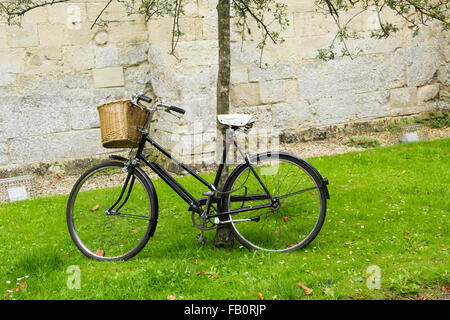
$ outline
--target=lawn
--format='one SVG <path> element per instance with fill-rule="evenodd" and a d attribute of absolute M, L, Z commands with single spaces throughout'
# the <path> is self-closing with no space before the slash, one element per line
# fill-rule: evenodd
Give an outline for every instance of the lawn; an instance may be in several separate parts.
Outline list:
<path fill-rule="evenodd" d="M 100 262 L 88 259 L 77 250 L 68 233 L 65 218 L 66 196 L 48 197 L 0 205 L 0 299 L 166 299 L 169 295 L 178 299 L 368 299 L 441 298 L 448 294 L 444 289 L 449 287 L 449 224 L 450 138 L 434 141 L 406 144 L 358 152 L 307 159 L 330 181 L 329 189 L 331 197 L 324 226 L 318 236 L 307 248 L 287 254 L 251 251 L 235 243 L 233 248 L 219 249 L 213 246 L 214 231 L 206 232 L 207 245 L 200 245 L 196 239 L 197 229 L 193 227 L 186 205 L 173 191 L 159 180 L 154 181 L 160 203 L 159 220 L 155 235 L 141 252 L 131 260 L 115 262 Z M 201 190 L 193 179 L 185 177 L 179 180 L 191 190 Z M 80 289 L 70 289 L 71 280 L 74 274 L 80 274 Z M 213 174 L 204 174 L 205 178 L 211 181 Z"/>

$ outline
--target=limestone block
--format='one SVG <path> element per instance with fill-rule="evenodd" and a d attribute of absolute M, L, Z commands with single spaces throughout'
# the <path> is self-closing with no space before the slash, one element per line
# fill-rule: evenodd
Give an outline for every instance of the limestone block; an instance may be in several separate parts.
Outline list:
<path fill-rule="evenodd" d="M 183 41 L 178 43 L 177 48 L 177 54 L 180 59 L 183 66 L 207 66 L 214 65 L 218 64 L 218 45 L 217 41 L 213 40 L 203 40 L 201 41 Z"/>
<path fill-rule="evenodd" d="M 256 120 L 255 121 L 254 128 L 270 128 L 274 126 L 272 111 L 272 105 L 263 105 L 244 107 L 237 107 L 232 105 L 230 113 L 237 113 L 250 114 L 254 116 Z"/>
<path fill-rule="evenodd" d="M 0 73 L 19 73 L 23 72 L 23 61 L 25 57 L 25 49 L 9 49 L 7 50 L 0 50 Z"/>
<path fill-rule="evenodd" d="M 205 16 L 213 14 L 213 12 L 218 12 L 216 11 L 217 1 L 215 0 L 199 0 L 197 1 L 198 5 L 198 14 L 201 16 Z"/>
<path fill-rule="evenodd" d="M 248 67 L 245 65 L 235 61 L 232 58 L 231 67 L 231 76 L 230 74 L 231 79 L 230 80 L 232 84 L 245 83 L 249 82 L 248 71 Z"/>
<path fill-rule="evenodd" d="M 97 128 L 100 126 L 99 117 L 96 105 L 91 104 L 80 107 L 73 107 L 69 108 L 69 124 L 71 129 L 76 130 L 84 129 Z"/>
<path fill-rule="evenodd" d="M 179 24 L 180 30 L 182 33 L 180 40 L 186 41 L 201 40 L 205 39 L 203 36 L 203 34 L 202 19 L 198 17 L 189 17 L 183 16 L 179 18 Z"/>
<path fill-rule="evenodd" d="M 96 32 L 94 32 L 96 31 L 91 29 L 91 24 L 88 22 L 84 22 L 80 24 L 78 28 L 74 29 L 66 28 L 67 37 L 70 44 L 73 45 L 89 45 L 91 41 L 95 36 Z"/>
<path fill-rule="evenodd" d="M 102 14 L 101 19 L 108 21 L 129 21 L 133 22 L 134 21 L 138 23 L 142 23 L 145 21 L 143 16 L 134 14 L 128 15 L 124 6 L 124 5 L 114 0 L 106 9 Z M 91 22 L 95 21 L 100 12 L 102 11 L 106 4 L 106 2 L 101 2 L 87 1 L 86 7 L 87 15 L 87 19 Z"/>
<path fill-rule="evenodd" d="M 314 36 L 324 35 L 337 32 L 337 28 L 336 23 L 330 15 L 317 14 L 312 12 L 308 12 L 304 13 L 295 13 L 294 15 L 293 22 L 295 33 L 297 37 Z"/>
<path fill-rule="evenodd" d="M 406 87 L 404 88 L 399 88 L 390 90 L 390 99 L 389 104 L 390 102 L 391 115 L 397 115 L 408 114 L 412 113 L 416 111 L 417 101 L 417 87 Z"/>
<path fill-rule="evenodd" d="M 126 68 L 124 72 L 125 74 L 125 82 L 127 86 L 132 85 L 137 86 L 138 90 L 135 92 L 142 90 L 142 89 L 150 80 L 150 67 L 148 63 L 144 63 L 138 66 L 133 66 Z"/>
<path fill-rule="evenodd" d="M 333 37 L 331 33 L 330 34 L 317 36 L 311 36 L 299 38 L 295 38 L 292 45 L 295 53 L 295 57 L 298 63 L 302 60 L 315 59 L 318 55 L 318 50 L 326 48 L 331 44 Z"/>
<path fill-rule="evenodd" d="M 80 158 L 104 153 L 108 151 L 101 146 L 101 138 L 99 129 L 91 129 L 79 131 L 58 133 L 45 136 L 33 136 L 29 137 L 12 139 L 10 142 L 11 163 L 27 163 L 39 161 L 45 161 L 71 158 L 75 155 Z"/>
<path fill-rule="evenodd" d="M 325 62 L 320 62 L 316 61 L 300 65 L 297 69 L 297 74 L 299 89 L 303 98 L 314 99 L 322 97 L 339 95 L 343 92 L 366 92 L 375 91 L 377 87 L 377 75 L 374 71 L 377 67 L 377 61 L 369 57 L 361 57 L 353 60 L 347 57 Z"/>
<path fill-rule="evenodd" d="M 155 19 L 150 19 L 147 25 L 148 35 L 150 43 L 154 44 L 158 44 L 166 42 L 171 42 L 172 37 L 172 33 L 173 19 L 169 17 L 165 17 L 161 18 Z"/>
<path fill-rule="evenodd" d="M 408 48 L 405 53 L 406 57 L 408 61 L 407 71 L 407 86 L 420 86 L 425 84 L 430 81 L 433 77 L 437 70 L 438 63 L 439 57 L 437 50 L 436 44 L 431 41 L 425 41 L 419 45 L 412 47 Z"/>
<path fill-rule="evenodd" d="M 264 104 L 269 104 L 276 103 L 284 101 L 285 96 L 284 93 L 284 81 L 282 80 L 271 80 L 273 81 L 269 81 L 261 82 L 259 87 L 260 89 L 260 95 L 261 103 Z"/>
<path fill-rule="evenodd" d="M 437 77 L 439 82 L 442 84 L 447 86 L 450 85 L 450 64 L 446 63 L 444 64 L 443 64 L 439 67 Z"/>
<path fill-rule="evenodd" d="M 31 10 L 24 14 L 25 15 L 21 18 L 21 22 L 26 24 L 31 23 L 46 23 L 48 22 L 48 18 L 47 5 L 42 7 Z"/>
<path fill-rule="evenodd" d="M 9 148 L 7 143 L 5 142 L 7 141 L 2 141 L 4 142 L 0 142 L 0 165 L 7 165 L 9 162 Z"/>
<path fill-rule="evenodd" d="M 296 79 L 287 79 L 289 80 L 284 80 L 283 84 L 284 92 L 284 100 L 289 103 L 297 102 L 298 101 L 300 96 L 299 93 L 298 83 Z"/>
<path fill-rule="evenodd" d="M 110 23 L 108 26 L 109 41 L 116 44 L 125 43 L 137 43 L 147 41 L 143 38 L 147 36 L 147 28 L 145 22 L 133 21 L 125 21 L 118 23 Z"/>
<path fill-rule="evenodd" d="M 140 43 L 131 47 L 130 45 L 119 47 L 119 64 L 125 67 L 128 66 L 137 65 L 144 62 L 148 60 L 148 51 L 149 47 L 148 43 Z"/>
<path fill-rule="evenodd" d="M 76 71 L 81 71 L 90 69 L 94 67 L 94 52 L 93 47 L 89 46 L 69 46 L 63 48 L 63 61 L 64 65 L 70 67 Z"/>
<path fill-rule="evenodd" d="M 61 24 L 41 23 L 38 26 L 39 42 L 41 46 L 50 46 L 54 47 L 66 45 L 70 45 L 68 33 L 68 29 L 63 25 Z"/>
<path fill-rule="evenodd" d="M 283 129 L 288 128 L 299 128 L 304 126 L 309 123 L 312 119 L 312 113 L 309 105 L 303 100 L 301 100 L 291 103 L 279 103 L 271 106 L 272 112 L 272 116 L 273 122 L 272 127 L 277 128 Z"/>
<path fill-rule="evenodd" d="M 439 84 L 430 84 L 432 85 L 428 85 L 418 88 L 417 93 L 417 100 L 419 104 L 426 102 L 435 98 L 439 95 Z"/>
<path fill-rule="evenodd" d="M 363 93 L 356 95 L 356 103 L 357 108 L 356 110 L 358 119 L 373 118 L 377 118 L 382 117 L 389 116 L 389 91 L 377 91 L 375 92 Z"/>
<path fill-rule="evenodd" d="M 6 48 L 8 47 L 7 43 L 7 39 L 6 24 L 0 24 L 0 49 Z"/>
<path fill-rule="evenodd" d="M 9 85 L 14 83 L 16 75 L 23 72 L 23 68 L 25 53 L 24 49 L 11 49 L 7 50 L 0 50 L 0 87 Z"/>
<path fill-rule="evenodd" d="M 117 87 L 124 86 L 124 82 L 123 67 L 109 67 L 111 68 L 95 69 L 92 70 L 94 85 L 95 88 L 100 88 Z"/>
<path fill-rule="evenodd" d="M 39 45 L 38 33 L 36 24 L 23 24 L 21 27 L 14 25 L 6 27 L 7 37 L 7 42 L 8 46 L 13 48 L 20 47 L 30 47 Z"/>
<path fill-rule="evenodd" d="M 289 79 L 295 77 L 293 70 L 293 64 L 288 62 L 281 62 L 279 63 L 271 64 L 267 67 L 260 68 L 259 66 L 253 63 L 249 65 L 249 82 L 264 81 L 274 80 L 281 79 Z"/>
<path fill-rule="evenodd" d="M 236 84 L 231 87 L 230 98 L 231 104 L 234 106 L 247 106 L 260 105 L 261 103 L 259 83 L 245 83 L 241 84 Z"/>
<path fill-rule="evenodd" d="M 200 25 L 201 31 L 202 39 L 207 40 L 213 40 L 218 39 L 217 18 L 217 12 L 215 11 L 203 17 L 200 22 L 202 24 Z"/>
<path fill-rule="evenodd" d="M 375 58 L 377 62 L 376 68 L 373 70 L 376 74 L 377 80 L 377 89 L 382 90 L 397 88 L 402 87 L 406 85 L 406 72 L 407 64 L 403 55 L 403 50 L 399 50 L 393 54 L 380 56 Z"/>
<path fill-rule="evenodd" d="M 356 119 L 356 107 L 355 94 L 350 91 L 342 92 L 334 96 L 329 97 L 325 97 L 313 103 L 311 102 L 313 115 L 316 117 L 316 124 L 320 126 L 321 125 L 331 125 L 335 124 L 348 122 Z"/>
<path fill-rule="evenodd" d="M 57 3 L 47 7 L 47 18 L 50 23 L 64 24 L 68 28 L 77 28 L 79 23 L 86 21 L 87 18 L 85 5 L 80 4 L 76 3 Z"/>
<path fill-rule="evenodd" d="M 42 101 L 42 105 L 48 105 L 48 101 L 49 97 L 43 96 L 35 96 L 33 106 L 32 104 L 26 105 L 25 103 L 11 106 L 5 111 L 4 116 L 7 121 L 2 124 L 5 136 L 2 138 L 11 138 L 24 137 L 32 135 L 39 135 L 64 131 L 68 130 L 68 115 L 66 110 L 58 107 L 59 106 L 50 107 L 44 106 L 43 108 L 40 104 Z"/>
<path fill-rule="evenodd" d="M 288 6 L 288 11 L 291 12 L 297 12 L 295 13 L 302 12 L 314 12 L 317 7 L 314 0 L 300 0 L 302 1 L 294 0 L 280 0 L 279 3 L 287 4 Z"/>
<path fill-rule="evenodd" d="M 116 66 L 119 64 L 119 55 L 117 46 L 113 44 L 109 44 L 105 46 L 95 46 L 94 48 L 95 62 L 95 66 L 98 68 L 102 68 Z"/>

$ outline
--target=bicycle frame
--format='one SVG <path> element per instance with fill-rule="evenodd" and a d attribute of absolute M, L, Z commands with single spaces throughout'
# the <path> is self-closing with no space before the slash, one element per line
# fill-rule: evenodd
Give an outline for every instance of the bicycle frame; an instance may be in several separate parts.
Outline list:
<path fill-rule="evenodd" d="M 226 215 L 272 207 L 277 200 L 271 197 L 269 192 L 250 163 L 249 157 L 243 154 L 234 138 L 234 130 L 227 131 L 226 143 L 223 150 L 222 159 L 218 167 L 213 184 L 206 181 L 201 176 L 175 157 L 156 142 L 148 136 L 148 128 L 143 134 L 134 159 L 130 160 L 121 157 L 113 156 L 109 156 L 113 159 L 124 161 L 128 161 L 128 174 L 119 198 L 108 211 L 110 212 L 117 211 L 125 204 L 129 197 L 134 182 L 133 178 L 129 181 L 132 174 L 139 161 L 143 161 L 148 166 L 166 183 L 189 205 L 188 211 L 194 211 L 200 214 L 207 219 Z M 213 203 L 220 204 L 221 198 L 219 195 L 222 194 L 221 190 L 217 190 L 221 175 L 224 169 L 230 145 L 235 146 L 244 158 L 245 162 L 250 166 L 251 170 L 265 191 L 265 194 L 231 196 L 231 201 L 236 202 L 240 202 L 254 200 L 270 200 L 270 203 L 255 206 L 238 208 L 228 211 L 222 211 L 218 205 L 218 212 L 210 214 L 211 207 Z M 197 199 L 191 194 L 171 175 L 160 165 L 155 162 L 150 162 L 143 153 L 144 146 L 148 142 L 177 165 L 186 171 L 208 188 L 207 197 Z M 130 183 L 127 195 L 123 203 L 115 211 L 114 209 L 120 202 L 128 185 Z M 204 210 L 200 209 L 202 205 L 206 205 Z"/>

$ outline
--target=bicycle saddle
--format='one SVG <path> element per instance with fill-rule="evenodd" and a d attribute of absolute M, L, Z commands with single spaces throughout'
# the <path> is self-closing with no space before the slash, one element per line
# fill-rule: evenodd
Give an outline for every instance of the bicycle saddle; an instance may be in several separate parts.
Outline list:
<path fill-rule="evenodd" d="M 241 127 L 249 125 L 254 123 L 255 119 L 252 115 L 244 114 L 224 114 L 216 116 L 218 117 L 219 124 L 220 123 L 227 126 L 234 127 Z"/>

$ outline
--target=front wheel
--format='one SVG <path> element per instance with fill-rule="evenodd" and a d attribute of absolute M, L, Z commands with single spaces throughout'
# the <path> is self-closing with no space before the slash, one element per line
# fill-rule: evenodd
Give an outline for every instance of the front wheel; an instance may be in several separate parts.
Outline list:
<path fill-rule="evenodd" d="M 156 195 L 152 186 L 138 167 L 130 175 L 122 162 L 110 161 L 96 166 L 90 169 L 81 176 L 75 184 L 69 198 L 67 208 L 67 221 L 69 232 L 75 244 L 82 253 L 88 257 L 98 260 L 121 260 L 128 259 L 136 255 L 145 245 L 154 232 L 157 224 L 157 202 Z"/>
<path fill-rule="evenodd" d="M 225 185 L 222 206 L 223 213 L 236 209 L 237 213 L 220 216 L 222 223 L 230 223 L 232 232 L 238 241 L 248 248 L 282 252 L 295 250 L 307 246 L 318 234 L 325 220 L 327 194 L 323 179 L 309 163 L 292 155 L 275 152 L 268 152 L 250 158 L 251 166 L 246 164 L 237 167 L 231 174 Z M 267 205 L 271 204 L 269 208 L 247 211 L 244 208 Z M 272 197 L 273 202 L 267 197 L 263 185 Z"/>

